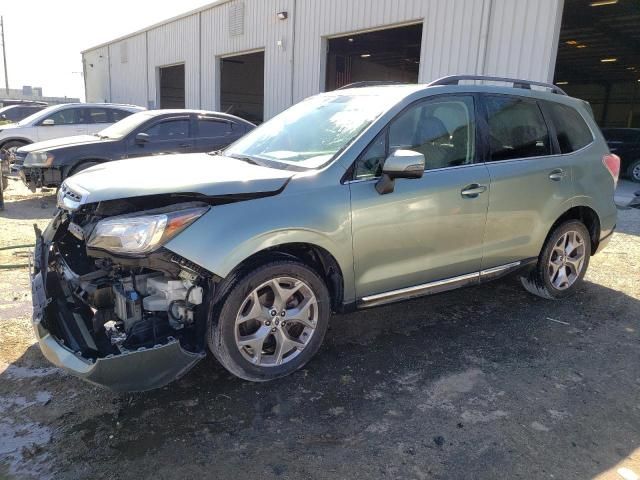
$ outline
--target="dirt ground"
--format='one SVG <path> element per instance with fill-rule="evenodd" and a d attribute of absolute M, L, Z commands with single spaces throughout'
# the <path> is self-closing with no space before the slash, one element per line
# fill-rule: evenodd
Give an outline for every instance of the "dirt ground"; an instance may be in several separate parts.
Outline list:
<path fill-rule="evenodd" d="M 50 366 L 38 351 L 30 326 L 30 299 L 27 269 L 0 270 L 0 478 L 111 479 L 260 478 L 369 479 L 637 479 L 640 467 L 640 210 L 620 209 L 618 231 L 605 252 L 593 258 L 586 280 L 577 297 L 553 303 L 526 294 L 515 278 L 332 319 L 325 345 L 305 369 L 283 380 L 255 385 L 230 376 L 210 356 L 178 382 L 157 391 L 132 395 L 116 395 L 73 378 Z M 44 227 L 53 211 L 53 195 L 30 195 L 14 180 L 7 193 L 6 211 L 0 213 L 0 247 L 32 242 L 34 222 Z M 22 263 L 25 259 L 0 251 L 0 264 Z"/>

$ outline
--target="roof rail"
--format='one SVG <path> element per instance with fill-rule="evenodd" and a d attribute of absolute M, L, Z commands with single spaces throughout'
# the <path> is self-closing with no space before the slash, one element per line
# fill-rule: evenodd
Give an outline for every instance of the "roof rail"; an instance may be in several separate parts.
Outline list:
<path fill-rule="evenodd" d="M 559 87 L 553 84 L 528 80 L 511 78 L 476 75 L 454 75 L 452 76 L 447 76 L 436 80 L 428 84 L 428 86 L 458 85 L 462 81 L 473 81 L 473 80 L 511 83 L 513 88 L 530 89 L 532 85 L 543 87 L 548 89 L 553 93 L 568 96 L 566 92 Z"/>
<path fill-rule="evenodd" d="M 348 84 L 340 87 L 335 90 L 341 90 L 355 88 L 359 88 L 376 86 L 393 85 L 399 85 L 403 82 L 391 81 L 387 81 L 381 80 L 383 81 L 360 81 Z"/>

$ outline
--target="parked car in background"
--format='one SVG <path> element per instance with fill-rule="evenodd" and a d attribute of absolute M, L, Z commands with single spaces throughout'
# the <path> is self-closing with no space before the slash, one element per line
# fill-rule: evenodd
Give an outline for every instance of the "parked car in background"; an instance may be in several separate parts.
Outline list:
<path fill-rule="evenodd" d="M 17 123 L 0 126 L 0 160 L 8 157 L 9 153 L 22 146 L 36 142 L 75 135 L 95 133 L 103 129 L 110 124 L 120 121 L 133 113 L 145 110 L 141 107 L 130 105 L 110 104 L 65 104 L 50 106 L 25 118 Z"/>
<path fill-rule="evenodd" d="M 20 176 L 31 189 L 42 187 L 57 187 L 69 176 L 92 166 L 109 161 L 137 157 L 163 154 L 205 152 L 218 150 L 227 146 L 255 127 L 252 123 L 231 115 L 214 112 L 181 109 L 179 110 L 155 110 L 136 113 L 117 123 L 93 135 L 77 136 L 36 143 L 18 149 L 12 156 L 16 167 L 20 169 Z"/>
<path fill-rule="evenodd" d="M 16 105 L 11 105 L 0 108 L 0 125 L 5 124 L 18 122 L 31 115 L 46 108 L 46 105 L 30 104 L 20 104 Z"/>
<path fill-rule="evenodd" d="M 634 128 L 604 128 L 602 132 L 612 153 L 614 153 L 621 158 L 621 173 L 633 181 L 640 182 L 640 129 Z"/>
<path fill-rule="evenodd" d="M 53 363 L 86 380 L 121 391 L 157 388 L 182 375 L 205 355 L 206 347 L 231 374 L 252 381 L 274 380 L 302 368 L 319 350 L 332 313 L 362 309 L 485 282 L 516 272 L 527 291 L 549 300 L 589 293 L 580 287 L 591 257 L 606 246 L 615 228 L 617 211 L 613 200 L 620 160 L 610 152 L 585 102 L 570 97 L 553 85 L 509 79 L 515 85 L 537 85 L 551 91 L 458 83 L 462 80 L 506 81 L 490 77 L 467 76 L 442 79 L 429 85 L 398 85 L 345 89 L 317 95 L 295 105 L 244 136 L 213 158 L 204 154 L 178 155 L 113 162 L 86 170 L 65 180 L 58 193 L 58 211 L 45 232 L 36 231 L 33 277 L 34 329 L 44 355 Z"/>
<path fill-rule="evenodd" d="M 16 99 L 0 98 L 0 108 L 3 107 L 13 105 L 39 105 L 45 107 L 49 105 L 46 102 L 21 99 Z"/>

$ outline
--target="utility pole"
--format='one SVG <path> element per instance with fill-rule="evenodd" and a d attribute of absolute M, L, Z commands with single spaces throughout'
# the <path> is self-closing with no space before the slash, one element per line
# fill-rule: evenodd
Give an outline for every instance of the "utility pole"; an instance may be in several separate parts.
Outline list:
<path fill-rule="evenodd" d="M 6 48 L 4 36 L 4 27 L 3 18 L 4 17 L 0 16 L 0 33 L 2 45 L 3 59 L 4 65 L 5 85 L 6 95 L 9 96 L 9 89 L 8 76 L 7 65 Z"/>

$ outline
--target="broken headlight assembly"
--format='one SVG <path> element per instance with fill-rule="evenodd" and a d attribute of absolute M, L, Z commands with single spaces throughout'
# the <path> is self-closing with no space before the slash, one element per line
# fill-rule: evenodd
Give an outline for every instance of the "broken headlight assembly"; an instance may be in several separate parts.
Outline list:
<path fill-rule="evenodd" d="M 51 166 L 55 158 L 54 155 L 48 152 L 31 152 L 26 155 L 23 164 L 24 167 L 47 167 Z"/>
<path fill-rule="evenodd" d="M 146 254 L 160 247 L 186 228 L 208 211 L 209 206 L 197 206 L 168 211 L 150 211 L 146 213 L 107 218 L 98 222 L 90 236 L 87 244 L 88 248 L 104 250 L 113 254 L 134 255 Z"/>

